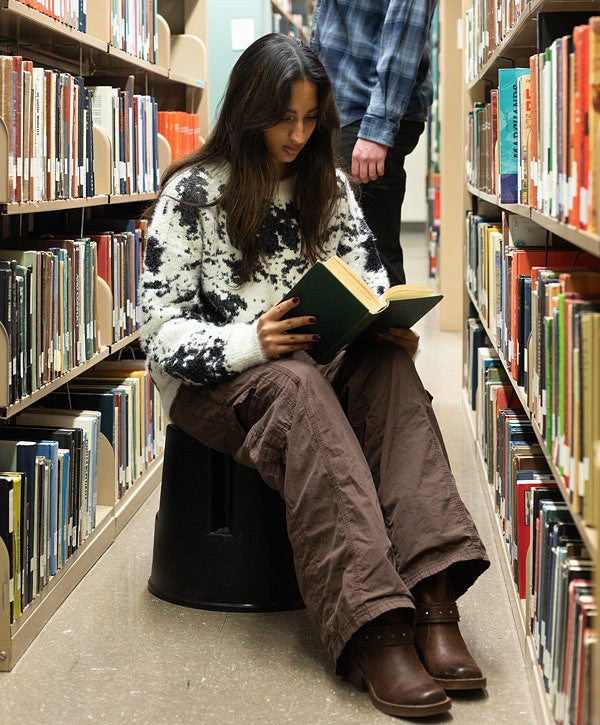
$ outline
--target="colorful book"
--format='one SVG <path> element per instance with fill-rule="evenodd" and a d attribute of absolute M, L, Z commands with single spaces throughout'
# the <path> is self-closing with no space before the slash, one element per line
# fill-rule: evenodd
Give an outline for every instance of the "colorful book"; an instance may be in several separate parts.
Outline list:
<path fill-rule="evenodd" d="M 500 202 L 505 203 L 518 203 L 519 143 L 518 100 L 519 94 L 518 77 L 530 74 L 529 68 L 507 68 L 498 70 L 498 132 L 500 167 Z"/>

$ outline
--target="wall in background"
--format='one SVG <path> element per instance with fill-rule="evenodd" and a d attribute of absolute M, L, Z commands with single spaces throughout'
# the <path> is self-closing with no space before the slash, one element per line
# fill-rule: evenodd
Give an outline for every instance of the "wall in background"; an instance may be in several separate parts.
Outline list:
<path fill-rule="evenodd" d="M 209 74 L 210 99 L 209 106 L 209 124 L 211 129 L 231 70 L 244 49 L 234 49 L 237 40 L 243 40 L 251 21 L 254 25 L 254 39 L 272 31 L 272 14 L 269 0 L 208 0 Z M 234 23 L 234 32 L 232 38 L 232 19 Z"/>
<path fill-rule="evenodd" d="M 427 127 L 420 138 L 417 146 L 413 152 L 406 158 L 405 165 L 407 180 L 405 198 L 402 207 L 402 223 L 426 223 L 427 215 Z"/>

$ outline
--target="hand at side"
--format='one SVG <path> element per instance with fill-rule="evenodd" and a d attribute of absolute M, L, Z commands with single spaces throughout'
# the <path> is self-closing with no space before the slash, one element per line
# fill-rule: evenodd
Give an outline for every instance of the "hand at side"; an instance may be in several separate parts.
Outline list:
<path fill-rule="evenodd" d="M 382 144 L 358 138 L 353 149 L 352 160 L 352 175 L 355 181 L 365 184 L 376 179 L 384 174 L 385 170 L 385 163 L 388 147 Z"/>

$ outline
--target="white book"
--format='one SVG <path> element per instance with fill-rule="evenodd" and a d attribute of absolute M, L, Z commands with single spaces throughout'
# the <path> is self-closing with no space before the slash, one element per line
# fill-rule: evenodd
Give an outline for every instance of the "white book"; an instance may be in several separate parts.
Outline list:
<path fill-rule="evenodd" d="M 33 201 L 40 201 L 46 199 L 46 177 L 45 168 L 46 146 L 46 106 L 45 102 L 46 84 L 44 68 L 34 67 L 33 72 L 33 96 L 34 114 L 33 125 L 33 147 L 31 165 L 31 174 L 33 178 Z"/>

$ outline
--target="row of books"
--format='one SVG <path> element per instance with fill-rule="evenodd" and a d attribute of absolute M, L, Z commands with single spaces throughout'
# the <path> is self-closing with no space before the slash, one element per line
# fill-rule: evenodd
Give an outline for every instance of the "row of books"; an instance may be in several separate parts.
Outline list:
<path fill-rule="evenodd" d="M 111 194 L 142 193 L 156 191 L 159 187 L 160 175 L 158 163 L 157 135 L 158 131 L 158 107 L 153 97 L 134 93 L 133 77 L 129 77 L 123 90 L 107 85 L 90 86 L 92 116 L 94 124 L 104 130 L 109 139 L 112 156 L 112 171 Z"/>
<path fill-rule="evenodd" d="M 144 368 L 144 361 L 111 361 L 105 362 L 77 381 L 73 388 L 56 391 L 44 400 L 44 407 L 32 407 L 17 416 L 14 425 L 0 427 L 0 534 L 9 552 L 11 621 L 15 621 L 87 538 L 97 525 L 99 506 L 113 506 L 139 478 L 161 451 L 164 444 L 164 422 L 157 392 Z M 110 470 L 102 456 L 102 435 L 112 446 L 114 466 Z M 107 497 L 104 479 L 114 476 L 114 489 Z"/>
<path fill-rule="evenodd" d="M 597 232 L 598 180 L 600 169 L 596 168 L 596 150 L 600 128 L 600 112 L 597 98 L 600 68 L 600 17 L 590 17 L 588 23 L 574 26 L 569 34 L 560 35 L 539 53 L 530 56 L 529 67 L 498 69 L 498 88 L 490 89 L 490 102 L 476 105 L 468 115 L 468 149 L 467 182 L 485 192 L 497 195 L 502 203 L 527 204 L 560 221 L 590 232 Z"/>
<path fill-rule="evenodd" d="M 598 469 L 594 465 L 596 441 L 600 438 L 600 401 L 597 332 L 600 309 L 600 259 L 569 246 L 555 247 L 541 246 L 543 231 L 522 217 L 504 212 L 501 221 L 470 214 L 467 219 L 467 282 L 493 343 L 499 351 L 515 383 L 522 387 L 532 418 L 544 437 L 547 453 L 553 458 L 571 494 L 574 509 L 582 513 L 590 524 L 600 525 L 598 506 L 600 502 Z"/>
<path fill-rule="evenodd" d="M 110 161 L 112 165 L 111 193 L 120 194 L 151 192 L 159 188 L 157 140 L 157 105 L 152 97 L 133 93 L 133 80 L 129 79 L 124 90 L 108 86 L 86 87 L 82 77 L 39 67 L 17 55 L 0 57 L 0 114 L 7 130 L 8 144 L 7 174 L 8 180 L 8 202 L 24 202 L 87 197 L 95 194 L 94 171 L 94 125 L 101 126 L 108 136 Z"/>
<path fill-rule="evenodd" d="M 478 73 L 529 5 L 532 0 L 474 0 L 472 6 L 466 10 L 464 34 L 465 40 L 466 72 L 466 83 L 470 82 L 476 78 Z"/>
<path fill-rule="evenodd" d="M 196 113 L 189 113 L 181 111 L 158 111 L 158 133 L 165 137 L 169 143 L 171 150 L 171 159 L 173 163 L 182 157 L 192 152 L 201 146 L 202 140 L 200 130 L 200 115 Z"/>
<path fill-rule="evenodd" d="M 158 54 L 157 11 L 157 0 L 110 0 L 111 4 L 110 13 L 110 24 L 112 31 L 112 41 L 113 46 L 151 63 L 156 63 Z"/>
<path fill-rule="evenodd" d="M 27 6 L 43 14 L 60 21 L 80 31 L 85 32 L 87 23 L 87 0 L 17 0 L 22 4 Z"/>
<path fill-rule="evenodd" d="M 92 122 L 90 96 L 81 77 L 35 66 L 18 55 L 12 56 L 2 55 L 0 59 L 0 113 L 8 134 L 8 169 L 2 173 L 8 173 L 8 198 L 2 201 L 17 202 L 75 198 L 94 195 Z"/>
<path fill-rule="evenodd" d="M 12 248 L 0 250 L 0 321 L 6 329 L 8 341 L 8 402 L 12 403 L 92 357 L 98 351 L 97 334 L 97 287 L 94 282 L 97 278 L 97 245 L 90 238 L 74 239 L 55 238 L 50 240 L 13 240 Z"/>
<path fill-rule="evenodd" d="M 79 238 L 54 237 L 41 239 L 23 238 L 7 241 L 0 251 L 0 321 L 6 330 L 8 363 L 7 400 L 10 405 L 93 357 L 103 347 L 138 331 L 140 322 L 138 293 L 146 231 L 146 221 L 129 221 L 117 232 L 104 232 Z M 98 278 L 104 279 L 112 294 L 111 330 L 105 330 L 103 339 L 99 325 Z"/>
<path fill-rule="evenodd" d="M 92 0 L 94 5 L 102 5 L 101 10 L 97 7 L 89 8 L 97 15 L 104 13 L 111 30 L 111 45 L 130 54 L 152 63 L 156 63 L 158 38 L 157 29 L 157 0 Z M 23 4 L 41 13 L 83 32 L 87 31 L 87 0 L 17 0 Z"/>
<path fill-rule="evenodd" d="M 96 242 L 98 251 L 98 274 L 107 284 L 112 294 L 112 335 L 108 341 L 98 341 L 105 345 L 121 340 L 139 330 L 141 322 L 141 312 L 139 302 L 139 287 L 147 236 L 148 219 L 126 220 L 107 219 L 103 220 L 89 220 L 86 229 L 89 233 L 94 229 L 99 233 L 91 234 L 90 238 Z"/>
<path fill-rule="evenodd" d="M 598 635 L 596 602 L 591 584 L 593 564 L 547 462 L 532 425 L 521 404 L 494 347 L 490 345 L 483 326 L 477 318 L 468 318 L 467 325 L 466 387 L 476 422 L 478 443 L 487 468 L 487 476 L 514 582 L 523 606 L 525 626 L 532 643 L 556 721 L 563 723 L 589 722 L 592 685 L 591 652 Z"/>

